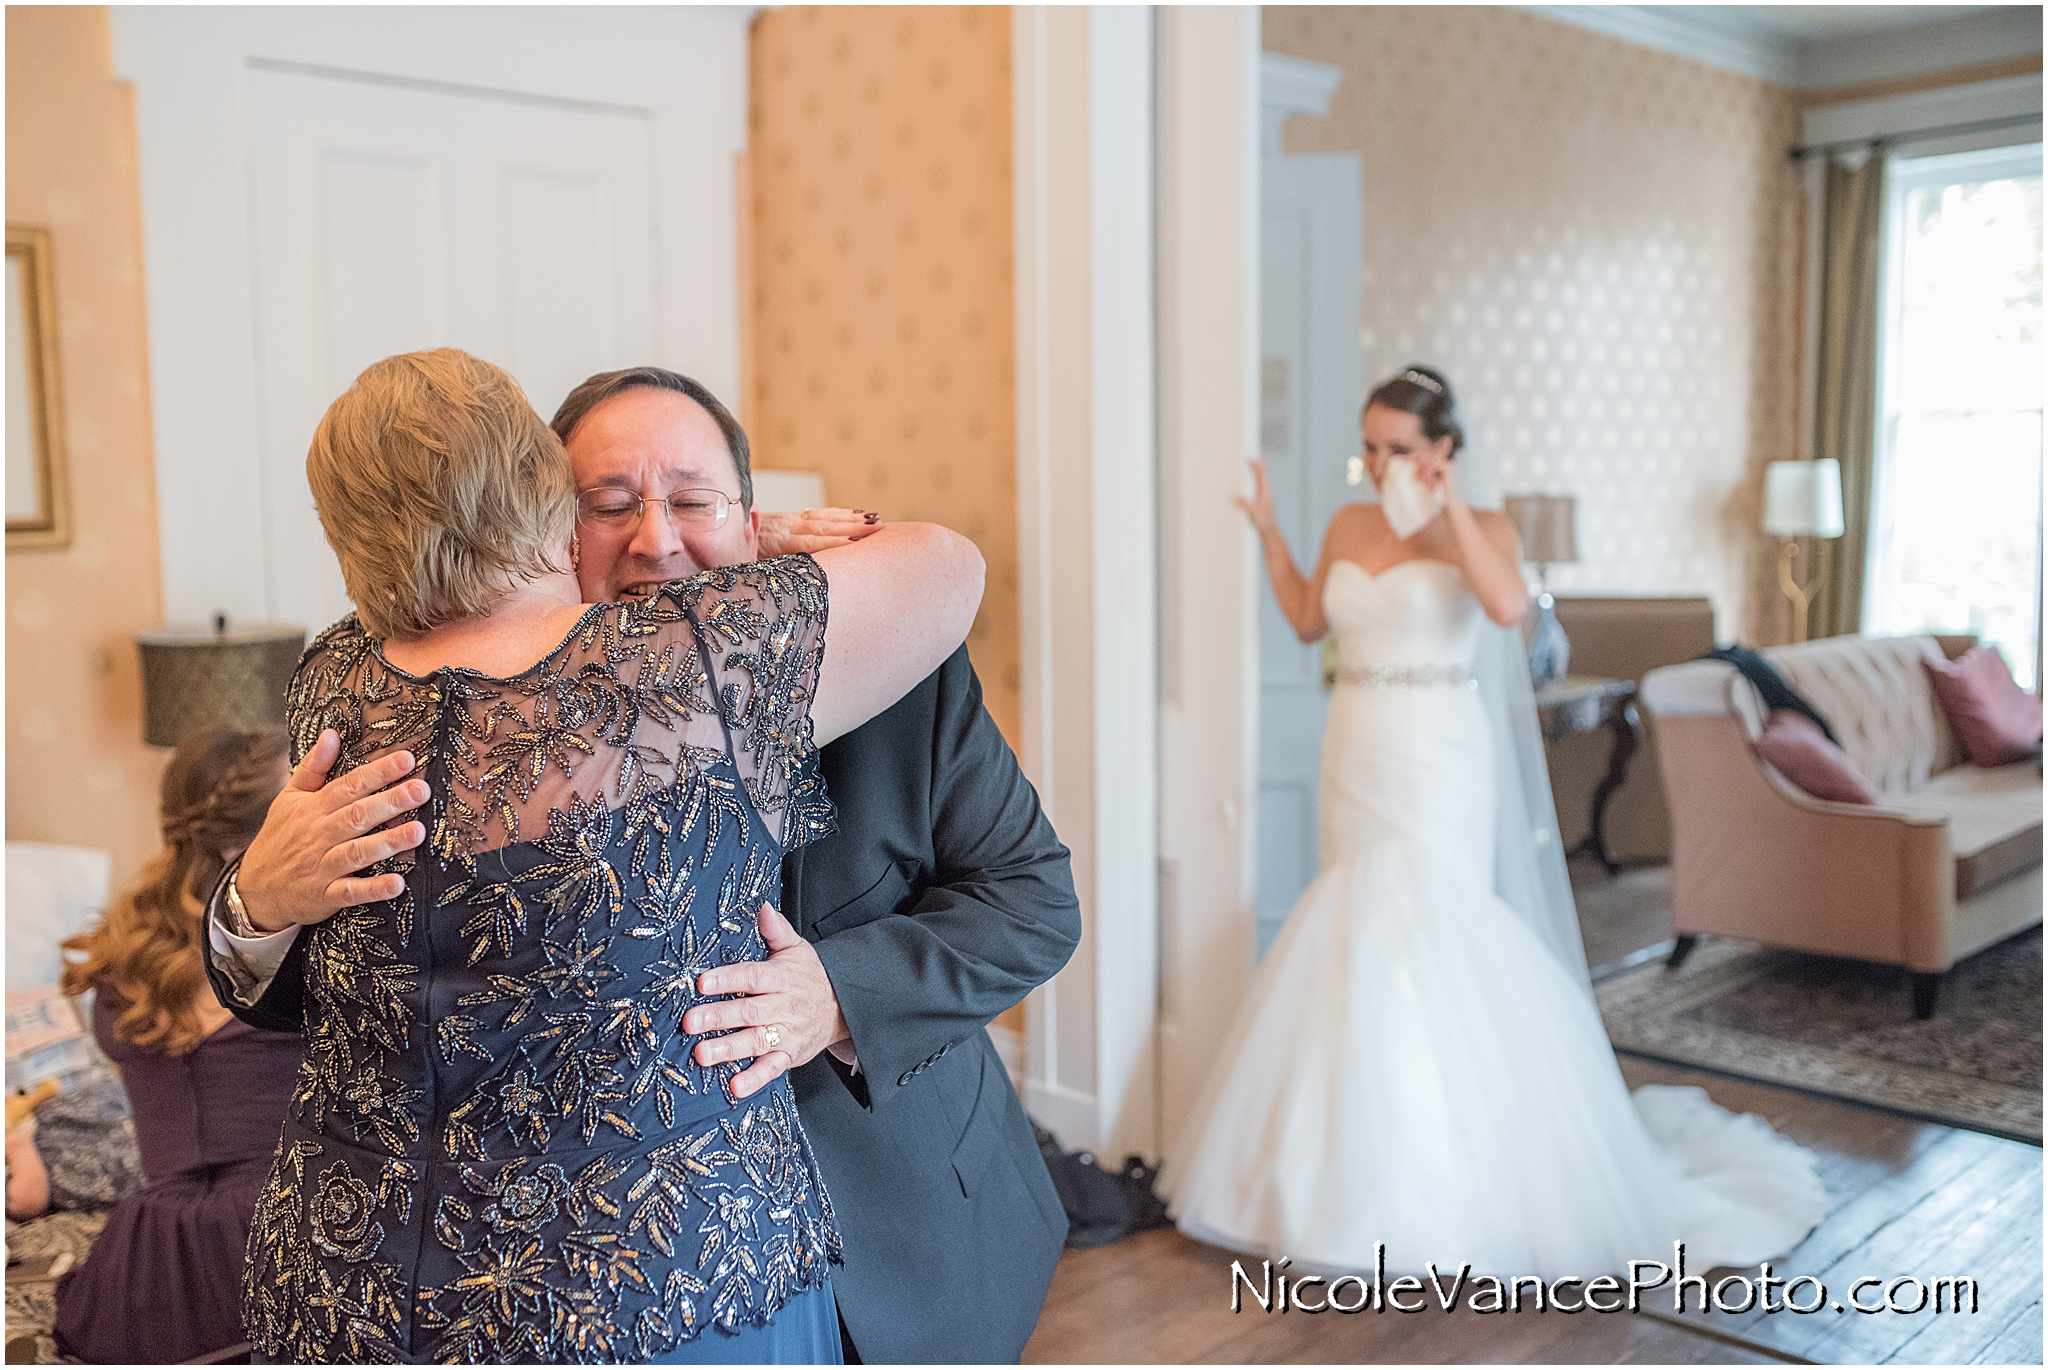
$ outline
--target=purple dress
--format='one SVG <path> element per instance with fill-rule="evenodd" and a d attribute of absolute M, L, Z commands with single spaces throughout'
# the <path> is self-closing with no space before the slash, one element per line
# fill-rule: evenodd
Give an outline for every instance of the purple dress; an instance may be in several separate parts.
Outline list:
<path fill-rule="evenodd" d="M 126 1003 L 105 986 L 96 995 L 92 1026 L 101 1048 L 119 1068 L 130 1100 L 147 1185 L 114 1207 L 85 1264 L 60 1278 L 54 1334 L 60 1350 L 89 1362 L 164 1363 L 186 1360 L 246 1341 L 241 1315 L 243 1273 L 251 1216 L 274 1154 L 303 1053 L 301 1034 L 263 1031 L 232 1020 L 185 1054 L 173 1056 L 120 1041 L 112 1027 Z"/>

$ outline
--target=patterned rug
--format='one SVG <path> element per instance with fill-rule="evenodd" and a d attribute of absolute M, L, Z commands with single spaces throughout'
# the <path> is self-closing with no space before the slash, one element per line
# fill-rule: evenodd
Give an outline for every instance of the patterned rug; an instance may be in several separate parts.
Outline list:
<path fill-rule="evenodd" d="M 1610 1038 L 1619 1051 L 1859 1102 L 2039 1145 L 2042 1140 L 2042 934 L 2038 928 L 1978 952 L 1949 972 L 1935 1017 L 1923 1022 L 1911 1016 L 1908 972 L 1896 967 L 1767 949 L 1742 941 L 1706 939 L 1675 974 L 1660 961 L 1626 971 L 1595 990 Z"/>

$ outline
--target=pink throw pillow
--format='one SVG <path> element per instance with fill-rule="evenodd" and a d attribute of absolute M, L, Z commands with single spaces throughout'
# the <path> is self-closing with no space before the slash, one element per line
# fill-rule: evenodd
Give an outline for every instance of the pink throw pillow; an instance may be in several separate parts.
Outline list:
<path fill-rule="evenodd" d="M 1978 646 L 1954 661 L 1926 662 L 1933 690 L 1956 738 L 1971 762 L 1981 767 L 1994 767 L 2025 759 L 2040 750 L 2043 734 L 2042 700 L 2019 689 L 1999 651 L 1989 646 Z"/>
<path fill-rule="evenodd" d="M 1817 725 L 1803 715 L 1785 710 L 1774 711 L 1755 745 L 1758 755 L 1798 788 L 1814 798 L 1852 804 L 1875 805 L 1880 797 L 1842 748 L 1830 741 Z"/>

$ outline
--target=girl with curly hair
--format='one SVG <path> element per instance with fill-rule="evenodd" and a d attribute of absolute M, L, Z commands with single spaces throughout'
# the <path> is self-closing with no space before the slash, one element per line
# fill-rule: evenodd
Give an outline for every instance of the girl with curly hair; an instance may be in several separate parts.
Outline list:
<path fill-rule="evenodd" d="M 247 846 L 288 776 L 286 736 L 280 731 L 240 732 L 222 728 L 195 735 L 178 747 L 160 788 L 164 849 L 133 890 L 110 906 L 103 919 L 63 945 L 72 956 L 61 985 L 68 994 L 95 993 L 91 1019 L 98 1044 L 119 1070 L 131 1103 L 146 1185 L 114 1207 L 87 1261 L 58 1282 L 55 1334 L 60 1350 L 90 1362 L 177 1362 L 245 1342 L 240 1313 L 245 1247 L 252 1213 L 275 1148 L 303 1051 L 300 1035 L 250 1028 L 220 1006 L 206 980 L 202 956 L 203 906 L 226 862 Z"/>

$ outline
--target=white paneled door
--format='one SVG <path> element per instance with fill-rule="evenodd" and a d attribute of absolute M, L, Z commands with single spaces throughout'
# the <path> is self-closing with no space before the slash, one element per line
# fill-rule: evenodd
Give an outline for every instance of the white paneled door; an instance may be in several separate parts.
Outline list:
<path fill-rule="evenodd" d="M 1348 458 L 1359 451 L 1358 412 L 1362 395 L 1361 322 L 1362 198 L 1360 160 L 1352 153 L 1267 157 L 1262 164 L 1261 294 L 1261 437 L 1278 523 L 1304 575 L 1317 563 L 1324 531 L 1338 507 L 1364 493 L 1346 485 Z M 1262 953 L 1318 870 L 1317 793 L 1321 738 L 1327 709 L 1318 647 L 1301 645 L 1262 577 L 1259 598 L 1258 948 Z"/>
<path fill-rule="evenodd" d="M 262 486 L 274 617 L 318 627 L 349 612 L 338 568 L 324 543 L 304 474 L 306 446 L 323 410 L 367 364 L 394 353 L 440 346 L 458 346 L 510 369 L 544 418 L 584 376 L 655 356 L 651 121 L 641 111 L 454 91 L 290 69 L 258 68 L 247 73 Z"/>
<path fill-rule="evenodd" d="M 596 370 L 651 361 L 694 376 L 730 403 L 739 400 L 736 162 L 745 147 L 748 8 L 713 6 L 122 6 L 112 9 L 116 74 L 133 83 L 137 116 L 164 609 L 171 622 L 203 622 L 215 613 L 322 628 L 350 608 L 312 509 L 303 460 L 320 413 L 367 363 L 399 351 L 454 344 L 509 368 L 545 417 L 573 384 Z"/>

